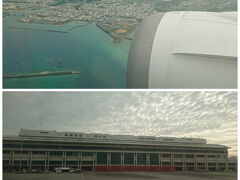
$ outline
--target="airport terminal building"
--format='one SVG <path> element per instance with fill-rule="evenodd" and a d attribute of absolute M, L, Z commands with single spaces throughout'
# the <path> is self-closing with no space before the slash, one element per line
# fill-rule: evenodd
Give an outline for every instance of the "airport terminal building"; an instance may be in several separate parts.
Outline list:
<path fill-rule="evenodd" d="M 52 171 L 57 167 L 70 167 L 98 172 L 96 171 L 186 171 L 237 171 L 237 159 L 233 158 L 228 158 L 228 147 L 221 145 L 211 144 L 207 144 L 205 139 L 191 138 L 158 137 L 150 136 L 113 135 L 105 134 L 91 134 L 72 132 L 63 132 L 21 129 L 18 136 L 7 136 L 3 137 L 3 171 L 13 170 L 20 171 L 24 170 L 31 171 L 34 169 L 45 171 Z"/>

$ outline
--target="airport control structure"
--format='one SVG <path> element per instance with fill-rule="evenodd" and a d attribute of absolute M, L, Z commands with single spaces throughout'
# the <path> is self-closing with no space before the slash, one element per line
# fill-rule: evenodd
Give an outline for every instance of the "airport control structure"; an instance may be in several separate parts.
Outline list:
<path fill-rule="evenodd" d="M 206 139 L 196 138 L 185 138 L 165 137 L 143 136 L 121 135 L 97 134 L 91 133 L 63 132 L 40 130 L 33 130 L 21 129 L 18 136 L 3 136 L 3 171 L 26 171 L 31 172 L 36 169 L 47 172 L 52 171 L 56 168 L 61 167 L 70 167 L 83 170 L 87 170 L 96 172 L 107 171 L 140 171 L 144 172 L 149 171 L 167 172 L 180 171 L 237 171 L 237 158 L 228 158 L 228 151 L 229 147 L 221 145 L 211 144 L 207 144 Z"/>

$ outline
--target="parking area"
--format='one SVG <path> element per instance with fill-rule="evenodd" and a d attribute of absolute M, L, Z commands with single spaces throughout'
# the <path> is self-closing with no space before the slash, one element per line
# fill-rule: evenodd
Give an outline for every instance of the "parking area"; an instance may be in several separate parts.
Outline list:
<path fill-rule="evenodd" d="M 98 173 L 88 172 L 84 172 L 79 174 L 71 173 L 62 173 L 58 174 L 54 173 L 46 173 L 48 174 L 40 173 L 33 173 L 29 174 L 25 173 L 4 173 L 3 176 L 3 180 L 58 180 L 147 180 L 151 179 L 170 180 L 237 180 L 237 173 L 235 172 L 180 172 L 168 173 L 146 172 L 116 172 Z"/>

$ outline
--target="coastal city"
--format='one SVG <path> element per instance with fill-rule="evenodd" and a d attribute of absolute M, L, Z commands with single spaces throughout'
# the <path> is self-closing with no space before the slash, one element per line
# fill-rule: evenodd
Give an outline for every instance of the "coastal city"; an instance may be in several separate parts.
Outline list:
<path fill-rule="evenodd" d="M 88 24 L 96 22 L 97 26 L 113 38 L 116 43 L 126 38 L 131 39 L 135 29 L 139 22 L 147 16 L 158 12 L 162 12 L 178 10 L 192 10 L 217 11 L 234 11 L 237 7 L 237 1 L 233 0 L 214 0 L 210 2 L 205 0 L 172 0 L 168 1 L 164 0 L 90 0 L 43 0 L 45 1 L 37 0 L 5 0 L 3 3 L 3 17 L 11 15 L 21 14 L 17 21 L 24 23 L 49 24 L 54 25 L 63 25 L 72 22 L 82 24 Z"/>

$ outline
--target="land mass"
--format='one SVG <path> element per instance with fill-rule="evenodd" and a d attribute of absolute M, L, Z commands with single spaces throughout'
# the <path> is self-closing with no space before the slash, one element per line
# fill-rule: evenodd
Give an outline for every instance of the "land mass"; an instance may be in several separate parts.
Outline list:
<path fill-rule="evenodd" d="M 115 42 L 120 42 L 125 39 L 131 39 L 136 27 L 145 17 L 158 12 L 179 11 L 214 11 L 218 12 L 223 11 L 237 11 L 237 0 L 160 0 L 43 0 L 3 0 L 3 16 L 15 15 L 19 12 L 25 12 L 20 14 L 20 16 L 17 21 L 24 23 L 33 23 L 44 24 L 61 25 L 73 22 L 81 24 L 89 24 L 93 22 L 97 22 L 97 26 L 113 38 Z"/>

